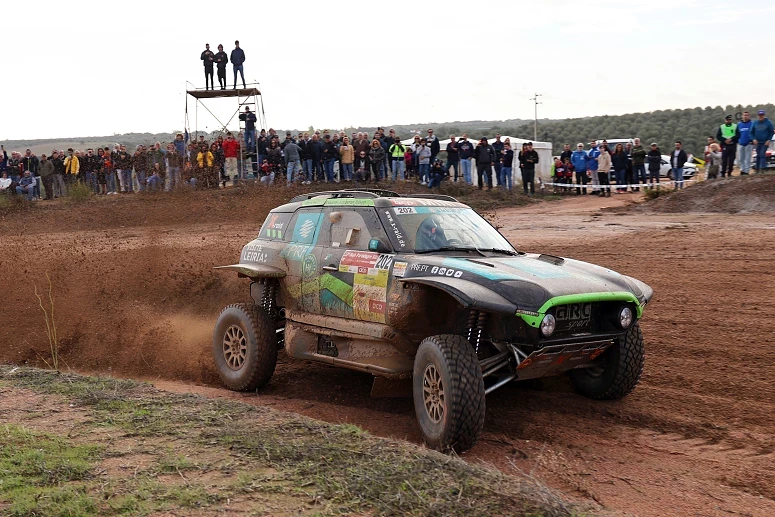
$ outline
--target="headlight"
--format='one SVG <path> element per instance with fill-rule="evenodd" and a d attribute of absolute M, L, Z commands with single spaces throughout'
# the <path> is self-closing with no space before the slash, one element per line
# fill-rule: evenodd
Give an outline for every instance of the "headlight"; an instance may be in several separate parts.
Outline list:
<path fill-rule="evenodd" d="M 623 307 L 619 313 L 619 324 L 623 330 L 629 328 L 632 323 L 633 319 L 633 315 L 632 310 L 628 307 Z"/>
<path fill-rule="evenodd" d="M 543 336 L 548 337 L 552 335 L 554 331 L 556 326 L 556 322 L 555 317 L 551 314 L 546 314 L 541 322 L 540 329 Z"/>

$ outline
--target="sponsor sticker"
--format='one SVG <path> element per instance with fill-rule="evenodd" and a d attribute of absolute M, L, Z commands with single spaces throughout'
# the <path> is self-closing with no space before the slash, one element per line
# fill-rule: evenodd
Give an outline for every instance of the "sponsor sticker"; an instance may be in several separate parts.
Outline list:
<path fill-rule="evenodd" d="M 266 263 L 268 259 L 268 254 L 263 251 L 263 245 L 251 244 L 244 247 L 242 253 L 241 262 L 247 262 Z"/>
<path fill-rule="evenodd" d="M 405 274 L 407 269 L 407 263 L 405 262 L 395 262 L 393 265 L 393 275 L 397 277 L 404 277 Z"/>

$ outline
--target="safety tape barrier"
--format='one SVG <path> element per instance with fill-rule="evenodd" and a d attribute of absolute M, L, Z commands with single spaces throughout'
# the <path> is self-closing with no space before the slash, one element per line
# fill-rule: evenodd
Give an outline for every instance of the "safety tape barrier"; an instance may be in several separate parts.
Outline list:
<path fill-rule="evenodd" d="M 618 188 L 652 188 L 660 186 L 670 185 L 678 182 L 674 180 L 666 180 L 655 183 L 627 184 L 617 184 L 613 183 L 608 185 L 595 184 L 588 182 L 587 184 L 567 183 L 543 182 L 543 186 L 552 186 L 570 188 L 590 188 L 594 189 L 611 188 L 613 189 Z M 698 181 L 697 179 L 686 179 L 681 183 L 690 183 Z"/>

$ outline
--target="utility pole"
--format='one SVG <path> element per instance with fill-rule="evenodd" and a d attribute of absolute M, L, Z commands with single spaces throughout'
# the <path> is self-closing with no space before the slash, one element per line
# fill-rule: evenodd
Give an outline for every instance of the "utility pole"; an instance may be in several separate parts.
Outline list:
<path fill-rule="evenodd" d="M 538 141 L 537 140 L 537 108 L 538 104 L 542 104 L 543 103 L 538 101 L 538 97 L 542 96 L 542 94 L 535 93 L 535 96 L 529 100 L 535 101 L 534 102 L 534 140 Z"/>

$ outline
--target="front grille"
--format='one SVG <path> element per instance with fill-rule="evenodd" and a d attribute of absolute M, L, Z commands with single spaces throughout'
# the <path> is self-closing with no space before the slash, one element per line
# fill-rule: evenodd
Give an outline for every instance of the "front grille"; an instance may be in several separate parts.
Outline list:
<path fill-rule="evenodd" d="M 597 304 L 589 303 L 578 303 L 558 306 L 554 308 L 554 314 L 556 321 L 556 325 L 555 334 L 566 334 L 587 333 L 593 331 L 593 323 L 598 312 Z"/>

